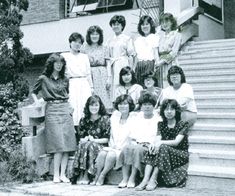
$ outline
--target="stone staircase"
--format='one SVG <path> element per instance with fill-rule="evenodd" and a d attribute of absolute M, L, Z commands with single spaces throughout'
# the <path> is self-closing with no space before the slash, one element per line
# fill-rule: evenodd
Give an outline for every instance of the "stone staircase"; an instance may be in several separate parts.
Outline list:
<path fill-rule="evenodd" d="M 190 147 L 189 149 L 190 153 L 189 178 L 187 186 L 194 188 L 205 188 L 222 189 L 235 190 L 235 39 L 227 39 L 225 40 L 195 41 L 188 42 L 178 59 L 180 65 L 183 69 L 185 73 L 187 82 L 192 85 L 194 92 L 198 110 L 198 119 L 194 126 L 191 128 L 189 137 Z"/>

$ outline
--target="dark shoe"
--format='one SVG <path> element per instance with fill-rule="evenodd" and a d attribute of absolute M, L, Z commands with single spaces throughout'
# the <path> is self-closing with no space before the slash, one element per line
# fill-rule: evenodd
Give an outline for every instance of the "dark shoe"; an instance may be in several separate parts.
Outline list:
<path fill-rule="evenodd" d="M 74 177 L 70 178 L 70 181 L 72 185 L 76 185 L 77 183 L 78 176 L 72 176 Z"/>

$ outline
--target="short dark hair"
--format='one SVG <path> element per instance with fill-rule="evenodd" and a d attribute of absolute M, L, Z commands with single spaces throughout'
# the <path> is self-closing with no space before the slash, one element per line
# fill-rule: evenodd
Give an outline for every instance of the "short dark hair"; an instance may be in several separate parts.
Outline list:
<path fill-rule="evenodd" d="M 117 22 L 121 24 L 123 28 L 122 29 L 123 31 L 126 25 L 126 21 L 124 16 L 120 15 L 114 15 L 110 20 L 109 25 L 112 27 L 113 24 Z"/>
<path fill-rule="evenodd" d="M 136 84 L 137 81 L 135 75 L 134 71 L 130 68 L 132 67 L 126 66 L 122 68 L 119 73 L 119 81 L 120 85 L 125 86 L 125 84 L 122 78 L 122 76 L 126 74 L 131 73 L 132 77 L 131 84 Z"/>
<path fill-rule="evenodd" d="M 171 86 L 173 85 L 170 79 L 170 75 L 176 74 L 180 74 L 181 76 L 181 83 L 186 83 L 186 80 L 185 75 L 182 69 L 183 68 L 181 68 L 178 66 L 173 66 L 168 70 L 167 79 L 170 86 Z"/>
<path fill-rule="evenodd" d="M 91 115 L 89 108 L 89 104 L 90 105 L 97 102 L 101 105 L 100 106 L 98 113 L 99 115 L 103 116 L 107 114 L 106 111 L 105 107 L 100 97 L 96 95 L 93 95 L 88 98 L 84 108 L 84 114 L 86 119 L 90 119 Z"/>
<path fill-rule="evenodd" d="M 82 45 L 84 43 L 84 39 L 82 35 L 79 33 L 75 32 L 73 33 L 69 36 L 69 43 L 70 43 L 74 41 L 81 40 Z"/>
<path fill-rule="evenodd" d="M 123 102 L 126 101 L 128 102 L 129 106 L 129 112 L 130 112 L 134 111 L 135 107 L 134 101 L 133 100 L 131 96 L 126 94 L 118 96 L 114 102 L 114 107 L 117 111 L 118 109 L 118 105 Z"/>
<path fill-rule="evenodd" d="M 45 68 L 43 72 L 43 75 L 47 75 L 45 76 L 50 77 L 53 72 L 54 68 L 54 63 L 58 60 L 60 60 L 61 61 L 63 65 L 61 71 L 59 72 L 59 76 L 62 78 L 66 77 L 65 76 L 65 70 L 66 62 L 63 56 L 58 53 L 54 53 L 52 54 L 48 57 L 48 58 L 45 63 Z"/>
<path fill-rule="evenodd" d="M 171 21 L 172 24 L 171 29 L 172 30 L 176 30 L 177 28 L 177 22 L 173 15 L 170 13 L 163 13 L 160 17 L 160 23 L 161 25 L 163 21 Z"/>
<path fill-rule="evenodd" d="M 167 122 L 167 120 L 165 116 L 164 112 L 168 105 L 169 105 L 174 109 L 176 110 L 175 118 L 177 123 L 181 120 L 181 111 L 179 103 L 174 99 L 165 99 L 162 104 L 160 108 L 160 116 L 162 117 L 163 121 L 163 122 Z"/>
<path fill-rule="evenodd" d="M 103 31 L 99 26 L 95 25 L 94 26 L 90 26 L 87 31 L 86 38 L 86 42 L 89 44 L 87 45 L 91 45 L 92 43 L 90 36 L 92 33 L 97 32 L 99 35 L 98 45 L 101 45 L 103 42 Z"/>
<path fill-rule="evenodd" d="M 141 26 L 144 22 L 145 21 L 147 21 L 150 25 L 151 29 L 150 27 L 150 33 L 154 33 L 153 34 L 156 32 L 155 27 L 155 25 L 153 19 L 149 16 L 145 15 L 141 17 L 139 21 L 137 29 L 140 35 L 145 36 L 144 32 L 142 31 Z"/>
<path fill-rule="evenodd" d="M 138 101 L 138 102 L 141 108 L 142 104 L 146 103 L 150 103 L 154 106 L 156 105 L 157 101 L 155 97 L 152 93 L 148 92 L 146 92 L 146 91 L 142 93 Z"/>
<path fill-rule="evenodd" d="M 155 75 L 157 74 L 152 71 L 149 72 L 145 73 L 142 75 L 142 76 L 144 80 L 148 78 L 152 78 L 154 82 L 154 86 L 157 86 L 158 84 L 158 79 L 156 78 L 157 76 Z"/>

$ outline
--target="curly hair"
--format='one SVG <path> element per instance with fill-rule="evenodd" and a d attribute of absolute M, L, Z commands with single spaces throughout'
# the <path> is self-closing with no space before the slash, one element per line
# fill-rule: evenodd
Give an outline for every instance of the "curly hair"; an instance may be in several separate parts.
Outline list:
<path fill-rule="evenodd" d="M 107 114 L 105 107 L 100 97 L 96 95 L 93 95 L 88 98 L 84 108 L 84 113 L 85 117 L 83 118 L 90 119 L 91 115 L 89 108 L 89 106 L 95 103 L 99 103 L 100 107 L 98 113 L 99 115 L 103 116 Z"/>
<path fill-rule="evenodd" d="M 142 74 L 142 76 L 145 82 L 145 79 L 152 78 L 154 82 L 154 86 L 158 86 L 158 79 L 156 78 L 156 74 L 152 71 Z"/>
<path fill-rule="evenodd" d="M 73 42 L 74 41 L 81 40 L 81 44 L 85 43 L 84 42 L 84 37 L 79 33 L 76 32 L 72 33 L 69 37 L 69 43 Z"/>
<path fill-rule="evenodd" d="M 86 38 L 86 43 L 87 41 L 88 45 L 92 45 L 92 43 L 90 35 L 95 32 L 97 32 L 99 35 L 98 45 L 101 45 L 103 42 L 103 31 L 99 26 L 95 25 L 94 26 L 90 26 L 87 31 Z"/>
<path fill-rule="evenodd" d="M 132 97 L 126 94 L 118 96 L 114 102 L 114 107 L 117 111 L 118 109 L 118 105 L 123 102 L 126 101 L 128 102 L 129 106 L 129 112 L 130 112 L 134 111 L 135 107 L 134 101 L 133 101 Z"/>
<path fill-rule="evenodd" d="M 160 116 L 162 117 L 163 121 L 163 122 L 167 122 L 167 118 L 166 118 L 164 113 L 165 109 L 169 106 L 174 109 L 175 109 L 176 113 L 175 112 L 175 117 L 177 124 L 181 119 L 181 111 L 179 103 L 174 99 L 165 99 L 162 104 L 160 108 Z"/>
<path fill-rule="evenodd" d="M 150 33 L 153 33 L 154 35 L 155 31 L 156 33 L 155 26 L 153 19 L 149 16 L 145 15 L 141 17 L 139 21 L 137 29 L 140 35 L 145 36 L 145 35 L 141 28 L 142 24 L 146 21 L 150 24 Z"/>
<path fill-rule="evenodd" d="M 117 22 L 121 24 L 122 26 L 122 31 L 123 31 L 126 25 L 126 21 L 124 16 L 120 15 L 114 15 L 110 20 L 109 24 L 112 28 L 112 25 L 116 23 Z"/>
<path fill-rule="evenodd" d="M 164 20 L 165 21 L 170 21 L 172 25 L 171 26 L 171 30 L 175 30 L 179 27 L 177 27 L 177 22 L 173 15 L 170 13 L 163 13 L 160 17 L 160 24 L 162 24 Z"/>
<path fill-rule="evenodd" d="M 173 84 L 170 79 L 170 76 L 174 74 L 180 74 L 181 76 L 181 84 L 184 83 L 186 83 L 186 80 L 185 75 L 182 69 L 183 68 L 181 68 L 178 66 L 173 66 L 168 70 L 167 79 L 167 80 L 170 86 L 174 85 Z"/>
<path fill-rule="evenodd" d="M 131 83 L 132 85 L 137 83 L 137 82 L 134 71 L 130 68 L 132 67 L 126 66 L 122 68 L 119 73 L 119 84 L 123 86 L 125 86 L 125 84 L 122 78 L 123 75 L 128 74 L 130 73 L 132 76 Z"/>
<path fill-rule="evenodd" d="M 46 61 L 45 66 L 45 68 L 43 72 L 43 75 L 47 75 L 45 76 L 50 77 L 54 70 L 54 63 L 58 61 L 62 62 L 63 65 L 61 71 L 59 72 L 59 76 L 62 78 L 66 77 L 65 76 L 65 70 L 66 62 L 63 56 L 62 56 L 58 53 L 54 53 L 50 55 Z"/>
<path fill-rule="evenodd" d="M 138 101 L 138 102 L 140 106 L 140 107 L 145 103 L 150 103 L 154 106 L 156 105 L 157 101 L 155 97 L 152 93 L 144 91 L 143 92 L 140 97 Z"/>

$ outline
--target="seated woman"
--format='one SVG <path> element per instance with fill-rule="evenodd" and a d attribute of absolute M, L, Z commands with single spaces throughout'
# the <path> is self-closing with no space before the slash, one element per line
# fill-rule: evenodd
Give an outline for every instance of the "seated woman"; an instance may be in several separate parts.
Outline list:
<path fill-rule="evenodd" d="M 141 85 L 137 84 L 136 85 L 136 80 L 134 72 L 131 68 L 132 67 L 127 66 L 122 68 L 119 74 L 119 85 L 116 89 L 114 98 L 116 99 L 117 97 L 121 95 L 126 94 L 131 96 L 134 102 L 134 104 L 137 104 L 138 102 L 139 96 L 140 98 L 140 93 L 143 89 Z"/>
<path fill-rule="evenodd" d="M 197 111 L 193 90 L 190 84 L 187 84 L 183 70 L 180 67 L 176 66 L 172 66 L 168 71 L 167 79 L 170 86 L 169 86 L 162 91 L 161 104 L 164 99 L 176 99 L 179 104 L 182 111 L 181 115 L 181 119 L 184 121 L 188 121 L 189 122 L 189 126 L 191 126 L 196 122 L 197 116 Z"/>
<path fill-rule="evenodd" d="M 144 153 L 148 148 L 149 145 L 154 143 L 154 140 L 157 133 L 157 124 L 161 119 L 159 115 L 153 113 L 154 108 L 156 104 L 156 100 L 154 96 L 150 93 L 146 92 L 146 93 L 142 94 L 139 100 L 139 103 L 141 107 L 142 112 L 140 112 L 135 118 L 134 123 L 131 127 L 130 139 L 130 143 L 124 147 L 120 155 L 120 160 L 122 167 L 123 178 L 121 182 L 118 186 L 121 188 L 127 187 L 130 188 L 135 188 L 135 182 L 137 173 L 139 170 L 141 177 L 143 174 L 143 168 L 141 164 L 143 157 Z M 132 173 L 129 175 L 130 171 Z"/>
<path fill-rule="evenodd" d="M 118 160 L 120 153 L 123 148 L 128 142 L 128 137 L 130 132 L 130 128 L 131 122 L 135 113 L 131 112 L 133 111 L 135 107 L 134 103 L 132 99 L 129 95 L 120 95 L 116 100 L 114 104 L 115 111 L 113 113 L 110 119 L 111 125 L 111 132 L 109 144 L 109 147 L 105 148 L 102 149 L 98 155 L 96 162 L 97 171 L 95 181 L 94 179 L 93 185 L 102 185 L 104 182 L 107 173 L 114 167 L 116 169 L 120 168 L 120 166 L 117 160 Z"/>
<path fill-rule="evenodd" d="M 75 157 L 73 165 L 73 173 L 72 184 L 76 184 L 77 176 L 81 175 L 80 176 L 79 184 L 89 184 L 90 180 L 88 175 L 93 176 L 95 175 L 95 160 L 99 152 L 103 147 L 107 145 L 110 134 L 110 119 L 108 115 L 106 115 L 106 111 L 104 105 L 101 100 L 97 95 L 89 97 L 87 101 L 85 106 L 84 111 L 85 116 L 80 120 L 77 133 L 78 137 L 78 142 L 79 142 L 76 153 L 75 152 Z"/>
<path fill-rule="evenodd" d="M 145 189 L 150 191 L 155 189 L 157 186 L 157 178 L 165 187 L 172 187 L 183 186 L 186 184 L 187 174 L 187 165 L 189 160 L 187 132 L 188 128 L 188 122 L 181 121 L 181 110 L 179 105 L 176 100 L 172 99 L 166 99 L 161 106 L 160 113 L 163 121 L 158 123 L 158 135 L 156 141 L 154 145 L 149 146 L 149 150 L 144 156 L 144 163 L 146 164 L 144 177 L 141 183 L 136 188 L 136 190 L 141 190 Z"/>

